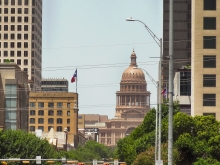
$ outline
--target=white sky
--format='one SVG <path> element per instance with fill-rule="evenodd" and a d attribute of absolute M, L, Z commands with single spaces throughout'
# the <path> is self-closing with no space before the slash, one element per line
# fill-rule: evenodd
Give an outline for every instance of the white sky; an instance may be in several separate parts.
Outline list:
<path fill-rule="evenodd" d="M 43 31 L 42 72 L 43 78 L 64 78 L 69 80 L 69 92 L 76 92 L 76 83 L 70 82 L 77 66 L 78 74 L 77 91 L 79 94 L 79 114 L 95 114 L 108 115 L 110 119 L 115 116 L 116 93 L 119 89 L 119 85 L 123 71 L 129 66 L 131 53 L 134 47 L 137 57 L 138 67 L 145 69 L 157 82 L 158 78 L 158 64 L 159 58 L 150 58 L 153 57 L 159 57 L 159 47 L 142 24 L 138 22 L 129 22 L 125 21 L 126 18 L 131 17 L 142 21 L 155 33 L 158 38 L 162 38 L 162 20 L 163 0 L 71 0 L 43 0 Z M 147 90 L 151 92 L 151 107 L 156 107 L 157 97 L 157 89 L 146 74 Z"/>

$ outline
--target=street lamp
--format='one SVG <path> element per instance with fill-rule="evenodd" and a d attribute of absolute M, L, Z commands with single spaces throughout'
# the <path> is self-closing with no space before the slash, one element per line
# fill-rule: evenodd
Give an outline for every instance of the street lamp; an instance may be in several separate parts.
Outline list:
<path fill-rule="evenodd" d="M 65 138 L 65 145 L 66 149 L 65 147 L 66 151 L 68 151 L 67 146 L 68 134 L 68 129 L 66 128 L 64 128 Z"/>
<path fill-rule="evenodd" d="M 157 164 L 157 160 L 160 162 L 158 162 L 159 164 L 162 160 L 161 159 L 161 114 L 162 116 L 161 111 L 161 103 L 162 105 L 161 98 L 161 88 L 162 84 L 161 75 L 162 74 L 161 69 L 162 65 L 161 67 L 162 51 L 162 38 L 159 39 L 149 28 L 145 23 L 139 20 L 134 19 L 130 18 L 127 18 L 126 21 L 137 21 L 143 24 L 144 24 L 145 27 L 157 44 L 160 48 L 160 55 L 159 59 L 160 57 L 159 64 L 159 84 L 158 89 L 159 97 L 158 95 L 159 103 L 159 123 L 158 123 L 157 122 L 158 114 L 157 108 L 156 111 L 156 130 L 155 147 L 155 164 Z M 157 125 L 158 124 L 158 158 L 159 159 L 156 159 L 157 151 Z M 148 75 L 149 77 L 149 74 Z"/>

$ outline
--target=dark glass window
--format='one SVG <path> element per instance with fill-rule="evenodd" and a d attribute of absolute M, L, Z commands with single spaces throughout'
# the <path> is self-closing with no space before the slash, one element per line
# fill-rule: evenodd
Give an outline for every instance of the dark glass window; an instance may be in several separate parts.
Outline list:
<path fill-rule="evenodd" d="M 215 30 L 216 28 L 216 17 L 204 17 L 203 22 L 203 28 L 207 30 Z"/>
<path fill-rule="evenodd" d="M 30 110 L 30 115 L 35 115 L 35 110 Z"/>
<path fill-rule="evenodd" d="M 31 124 L 35 124 L 35 118 L 30 118 L 30 122 Z"/>
<path fill-rule="evenodd" d="M 62 126 L 57 126 L 57 132 L 62 132 L 63 130 L 62 131 Z"/>
<path fill-rule="evenodd" d="M 61 118 L 57 118 L 57 124 L 62 124 L 62 119 Z"/>
<path fill-rule="evenodd" d="M 191 96 L 191 72 L 187 72 L 183 71 L 184 72 L 180 72 L 180 96 Z"/>
<path fill-rule="evenodd" d="M 24 39 L 28 39 L 28 34 L 24 34 Z"/>
<path fill-rule="evenodd" d="M 214 74 L 204 74 L 203 77 L 203 87 L 216 87 L 216 75 Z"/>
<path fill-rule="evenodd" d="M 48 103 L 48 107 L 51 107 L 49 108 L 54 107 L 54 103 L 50 102 Z"/>
<path fill-rule="evenodd" d="M 30 0 L 25 0 L 25 5 L 28 5 L 28 1 Z"/>
<path fill-rule="evenodd" d="M 22 0 L 18 0 L 18 5 L 22 5 Z"/>
<path fill-rule="evenodd" d="M 62 110 L 58 110 L 57 112 L 57 116 L 62 116 Z"/>
<path fill-rule="evenodd" d="M 203 48 L 206 49 L 215 49 L 216 47 L 216 36 L 203 36 Z"/>
<path fill-rule="evenodd" d="M 30 126 L 30 131 L 35 131 L 35 126 Z"/>
<path fill-rule="evenodd" d="M 17 57 L 21 57 L 21 51 L 17 51 Z"/>
<path fill-rule="evenodd" d="M 54 119 L 52 118 L 48 118 L 48 124 L 54 124 Z"/>
<path fill-rule="evenodd" d="M 48 112 L 48 116 L 53 116 L 54 115 L 54 111 L 53 110 L 49 110 Z"/>
<path fill-rule="evenodd" d="M 22 8 L 18 8 L 18 14 L 22 14 Z"/>
<path fill-rule="evenodd" d="M 48 126 L 48 130 L 49 132 L 52 127 L 53 129 L 53 126 Z"/>
<path fill-rule="evenodd" d="M 216 94 L 203 94 L 203 106 L 216 106 Z"/>
<path fill-rule="evenodd" d="M 44 123 L 44 119 L 42 118 L 38 118 L 38 122 L 39 124 L 43 124 Z"/>
<path fill-rule="evenodd" d="M 4 25 L 4 31 L 8 31 L 8 25 Z"/>
<path fill-rule="evenodd" d="M 42 129 L 40 130 L 44 131 L 44 126 L 38 126 L 38 129 Z"/>
<path fill-rule="evenodd" d="M 11 8 L 11 14 L 15 14 L 15 8 Z"/>
<path fill-rule="evenodd" d="M 10 51 L 10 56 L 13 57 L 14 57 L 14 51 Z"/>
<path fill-rule="evenodd" d="M 4 39 L 8 39 L 8 34 L 5 33 L 4 35 Z"/>
<path fill-rule="evenodd" d="M 11 0 L 11 5 L 15 5 L 15 0 Z"/>
<path fill-rule="evenodd" d="M 4 14 L 8 14 L 8 8 L 4 8 Z"/>
<path fill-rule="evenodd" d="M 21 60 L 19 60 L 21 59 L 17 60 L 17 64 L 20 65 L 21 65 Z"/>
<path fill-rule="evenodd" d="M 216 0 L 204 0 L 204 10 L 216 10 Z"/>
<path fill-rule="evenodd" d="M 203 58 L 203 67 L 206 68 L 216 68 L 216 56 L 214 55 L 210 55 L 210 56 L 208 55 L 204 55 Z"/>

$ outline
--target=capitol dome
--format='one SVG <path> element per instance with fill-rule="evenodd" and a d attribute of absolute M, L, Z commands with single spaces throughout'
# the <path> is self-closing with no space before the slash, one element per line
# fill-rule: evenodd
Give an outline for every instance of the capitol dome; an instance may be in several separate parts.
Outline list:
<path fill-rule="evenodd" d="M 135 52 L 133 51 L 130 58 L 131 58 L 131 62 L 129 67 L 123 72 L 122 76 L 121 83 L 136 83 L 134 82 L 140 83 L 144 83 L 144 84 L 146 83 L 145 78 L 145 76 L 143 72 L 140 68 L 138 68 L 136 61 L 136 57 L 137 59 Z"/>

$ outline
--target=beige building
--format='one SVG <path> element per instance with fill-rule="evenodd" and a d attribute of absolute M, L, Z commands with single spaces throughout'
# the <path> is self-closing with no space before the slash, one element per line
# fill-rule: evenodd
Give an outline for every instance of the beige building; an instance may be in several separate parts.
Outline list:
<path fill-rule="evenodd" d="M 28 75 L 23 71 L 22 71 L 20 67 L 14 63 L 7 63 L 1 64 L 0 62 L 0 130 L 3 129 L 21 129 L 27 131 L 28 131 L 28 110 L 29 104 L 28 100 L 29 96 L 28 77 Z"/>
<path fill-rule="evenodd" d="M 220 49 L 220 32 L 219 34 L 220 26 L 219 22 L 220 20 L 220 2 L 216 0 L 192 0 L 192 104 L 192 113 L 191 111 L 192 116 L 201 115 L 214 115 L 218 121 L 220 118 L 220 110 L 219 112 L 220 104 L 220 84 L 217 82 L 220 78 L 220 61 L 219 57 Z"/>
<path fill-rule="evenodd" d="M 77 107 L 78 101 L 78 95 L 77 93 L 69 92 L 30 92 L 29 99 L 29 131 L 33 133 L 36 129 L 40 129 L 44 132 L 49 132 L 51 128 L 53 128 L 55 133 L 56 132 L 63 132 L 66 127 L 68 132 L 67 131 L 68 136 L 67 139 L 67 143 L 71 145 L 72 146 L 77 147 L 78 141 L 78 105 Z"/>
<path fill-rule="evenodd" d="M 136 127 L 142 123 L 144 118 L 146 114 L 150 109 L 150 93 L 147 89 L 147 84 L 145 80 L 145 76 L 142 70 L 137 68 L 136 55 L 134 51 L 133 51 L 130 58 L 131 58 L 130 66 L 123 72 L 122 77 L 120 84 L 120 91 L 116 91 L 116 107 L 115 118 L 105 121 L 106 127 L 99 128 L 99 142 L 107 146 L 115 146 L 118 140 L 130 134 Z"/>
<path fill-rule="evenodd" d="M 0 63 L 3 63 L 8 60 L 15 63 L 19 65 L 21 69 L 28 73 L 28 81 L 29 79 L 31 89 L 39 89 L 41 81 L 42 63 L 42 0 L 1 0 L 0 3 L 1 18 L 0 25 Z"/>

